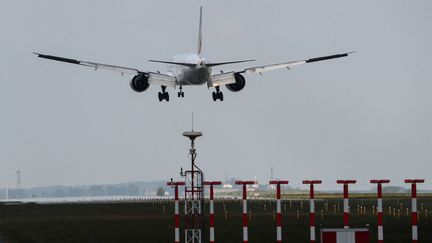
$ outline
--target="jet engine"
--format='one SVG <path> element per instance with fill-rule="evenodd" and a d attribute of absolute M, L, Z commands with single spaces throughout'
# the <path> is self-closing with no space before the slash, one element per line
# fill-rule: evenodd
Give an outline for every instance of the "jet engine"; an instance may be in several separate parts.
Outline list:
<path fill-rule="evenodd" d="M 227 84 L 226 87 L 229 90 L 233 92 L 237 92 L 242 90 L 245 86 L 246 81 L 245 80 L 244 76 L 239 73 L 235 73 L 235 83 Z"/>
<path fill-rule="evenodd" d="M 136 92 L 142 92 L 148 89 L 149 85 L 148 81 L 148 77 L 145 74 L 141 73 L 135 76 L 134 76 L 130 83 L 131 88 Z"/>

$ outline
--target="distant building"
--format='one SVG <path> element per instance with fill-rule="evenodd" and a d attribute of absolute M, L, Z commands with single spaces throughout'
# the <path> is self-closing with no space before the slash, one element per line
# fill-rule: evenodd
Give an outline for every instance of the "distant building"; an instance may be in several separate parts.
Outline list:
<path fill-rule="evenodd" d="M 225 185 L 224 183 L 222 187 L 225 189 L 230 189 L 234 187 L 230 184 L 226 183 Z"/>

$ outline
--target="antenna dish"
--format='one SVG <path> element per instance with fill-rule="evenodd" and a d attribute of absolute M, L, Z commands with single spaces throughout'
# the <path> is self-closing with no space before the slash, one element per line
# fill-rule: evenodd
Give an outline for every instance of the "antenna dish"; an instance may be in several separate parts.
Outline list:
<path fill-rule="evenodd" d="M 200 132 L 188 131 L 190 132 L 185 132 L 184 131 L 183 136 L 190 138 L 193 141 L 194 140 L 198 137 L 202 136 L 203 134 L 204 133 Z"/>

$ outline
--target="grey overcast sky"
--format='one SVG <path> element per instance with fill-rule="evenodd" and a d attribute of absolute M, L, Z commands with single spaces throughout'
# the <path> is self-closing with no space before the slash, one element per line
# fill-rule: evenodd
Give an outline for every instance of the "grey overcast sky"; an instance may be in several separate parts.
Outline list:
<path fill-rule="evenodd" d="M 337 188 L 335 179 L 358 179 L 359 183 L 353 189 L 370 188 L 369 178 L 391 178 L 394 185 L 402 185 L 402 179 L 409 177 L 424 177 L 429 182 L 419 188 L 432 188 L 432 83 L 430 71 L 432 64 L 432 0 L 403 1 L 399 0 L 329 0 L 323 1 L 295 0 L 235 0 L 204 1 L 192 0 L 124 0 L 80 0 L 68 1 L 46 0 L 2 0 L 0 8 L 0 188 L 6 184 L 15 186 L 15 170 L 22 170 L 24 187 L 60 184 L 66 185 L 112 183 L 140 180 L 163 180 L 178 176 L 179 168 L 188 166 L 188 142 L 180 133 L 190 128 L 191 112 L 195 112 L 195 128 L 204 131 L 204 137 L 198 140 L 199 164 L 205 171 L 208 179 L 224 179 L 225 175 L 242 179 L 257 179 L 263 184 L 270 178 L 270 166 L 274 167 L 276 177 L 290 180 L 292 186 L 301 186 L 301 180 L 311 178 L 324 179 L 323 189 Z M 224 67 L 228 70 L 240 70 L 251 65 L 269 64 L 356 50 L 356 54 L 345 58 L 304 65 L 290 71 L 281 70 L 255 76 L 247 76 L 247 87 L 239 94 L 223 89 L 226 101 L 214 103 L 211 99 L 211 91 L 204 86 L 185 88 L 185 99 L 178 99 L 171 89 L 172 102 L 160 104 L 156 97 L 160 87 L 153 87 L 141 94 L 134 93 L 129 86 L 130 77 L 107 71 L 96 71 L 83 67 L 39 59 L 32 55 L 33 51 L 91 61 L 134 67 L 150 71 L 166 71 L 165 65 L 147 62 L 148 59 L 168 59 L 176 54 L 193 52 L 196 48 L 199 7 L 204 4 L 204 55 L 214 62 L 256 57 L 257 63 Z"/>

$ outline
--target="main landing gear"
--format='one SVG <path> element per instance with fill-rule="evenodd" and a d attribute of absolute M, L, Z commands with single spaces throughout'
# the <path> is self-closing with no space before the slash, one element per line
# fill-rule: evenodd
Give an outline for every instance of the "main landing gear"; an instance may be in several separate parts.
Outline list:
<path fill-rule="evenodd" d="M 213 92 L 212 95 L 213 100 L 215 101 L 219 99 L 221 101 L 223 101 L 223 94 L 220 90 L 220 87 L 218 86 L 214 87 L 216 88 L 216 92 Z"/>
<path fill-rule="evenodd" d="M 181 98 L 179 97 L 184 98 L 184 92 L 182 90 L 182 86 L 179 87 L 180 91 L 178 93 L 178 97 Z"/>
<path fill-rule="evenodd" d="M 169 94 L 170 93 L 166 92 L 166 86 L 161 86 L 162 90 L 163 91 L 158 93 L 158 98 L 161 103 L 162 100 L 166 100 L 168 103 L 169 99 Z"/>

